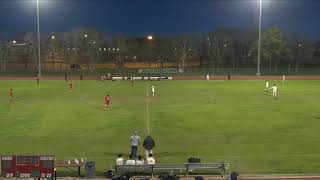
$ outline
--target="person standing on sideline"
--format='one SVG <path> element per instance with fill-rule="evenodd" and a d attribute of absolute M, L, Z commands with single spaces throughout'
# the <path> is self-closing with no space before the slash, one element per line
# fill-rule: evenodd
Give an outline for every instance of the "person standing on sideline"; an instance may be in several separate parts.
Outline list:
<path fill-rule="evenodd" d="M 147 164 L 150 165 L 154 165 L 155 164 L 155 160 L 152 156 L 152 154 L 149 154 L 149 157 L 147 159 Z"/>
<path fill-rule="evenodd" d="M 275 84 L 269 89 L 272 89 L 273 95 L 273 97 L 277 97 L 277 89 L 278 89 L 276 85 Z"/>
<path fill-rule="evenodd" d="M 116 160 L 116 165 L 123 165 L 124 163 L 124 159 L 122 158 L 122 154 L 120 154 L 122 153 L 118 154 L 118 158 Z"/>
<path fill-rule="evenodd" d="M 148 158 L 149 156 L 149 154 L 153 154 L 152 150 L 155 146 L 155 143 L 152 137 L 148 134 L 143 143 L 143 147 L 145 148 L 145 154 L 146 156 L 144 157 Z"/>
<path fill-rule="evenodd" d="M 265 85 L 265 92 L 268 92 L 269 88 L 269 82 L 270 81 L 266 80 Z"/>
<path fill-rule="evenodd" d="M 282 77 L 282 83 L 285 83 L 286 77 L 284 74 Z"/>
<path fill-rule="evenodd" d="M 228 77 L 228 81 L 232 80 L 231 79 L 231 75 L 229 73 L 227 79 Z"/>
<path fill-rule="evenodd" d="M 206 80 L 210 80 L 210 77 L 207 73 Z"/>
<path fill-rule="evenodd" d="M 80 74 L 80 80 L 83 80 L 83 74 Z"/>
<path fill-rule="evenodd" d="M 140 138 L 137 134 L 137 131 L 135 131 L 133 135 L 130 137 L 131 151 L 131 155 L 134 160 L 137 156 L 138 147 L 140 143 Z"/>

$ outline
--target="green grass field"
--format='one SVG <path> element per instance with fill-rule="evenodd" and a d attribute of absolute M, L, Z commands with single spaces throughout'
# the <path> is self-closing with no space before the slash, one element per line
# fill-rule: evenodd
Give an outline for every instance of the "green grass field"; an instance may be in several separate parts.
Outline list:
<path fill-rule="evenodd" d="M 271 95 L 264 92 L 264 81 L 258 81 L 180 81 L 136 82 L 133 88 L 126 82 L 73 81 L 74 89 L 73 94 L 67 91 L 67 84 L 63 81 L 42 81 L 39 87 L 32 81 L 0 81 L 0 154 L 53 154 L 59 160 L 83 157 L 96 162 L 98 170 L 102 172 L 113 164 L 116 156 L 120 152 L 127 155 L 130 151 L 129 138 L 134 130 L 138 130 L 142 140 L 145 136 L 147 120 L 146 104 L 149 100 L 150 131 L 156 142 L 154 152 L 157 163 L 166 163 L 185 162 L 188 157 L 193 156 L 200 157 L 203 162 L 229 162 L 232 169 L 242 173 L 317 173 L 320 169 L 320 111 L 319 107 L 320 93 L 320 81 L 291 81 L 279 86 L 279 97 L 276 101 Z M 111 110 L 107 112 L 103 111 L 104 95 L 111 94 Z M 147 86 L 156 85 L 156 97 L 146 97 Z M 8 103 L 8 88 L 13 88 L 16 98 L 15 102 Z M 144 152 L 141 145 L 139 149 L 140 155 Z"/>

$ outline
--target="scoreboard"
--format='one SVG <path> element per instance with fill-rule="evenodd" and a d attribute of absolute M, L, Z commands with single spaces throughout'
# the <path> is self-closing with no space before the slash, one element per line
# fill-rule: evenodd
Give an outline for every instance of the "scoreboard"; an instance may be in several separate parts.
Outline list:
<path fill-rule="evenodd" d="M 1 156 L 1 173 L 2 177 L 6 177 L 10 178 L 14 177 L 21 178 L 53 178 L 55 173 L 54 166 L 54 156 Z"/>

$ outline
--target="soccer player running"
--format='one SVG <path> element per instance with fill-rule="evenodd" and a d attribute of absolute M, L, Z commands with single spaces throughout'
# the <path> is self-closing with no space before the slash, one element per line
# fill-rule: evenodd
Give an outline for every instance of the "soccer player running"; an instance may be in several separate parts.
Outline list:
<path fill-rule="evenodd" d="M 36 82 L 39 87 L 39 85 L 40 77 L 38 76 L 34 79 L 36 79 Z"/>
<path fill-rule="evenodd" d="M 153 85 L 151 86 L 152 96 L 156 95 L 155 94 L 155 86 Z"/>
<path fill-rule="evenodd" d="M 273 95 L 273 97 L 277 97 L 277 89 L 278 89 L 276 85 L 275 84 L 268 90 L 272 89 Z"/>
<path fill-rule="evenodd" d="M 69 92 L 72 92 L 73 88 L 73 85 L 71 79 L 68 84 L 69 86 Z"/>
<path fill-rule="evenodd" d="M 134 83 L 134 79 L 132 75 L 131 80 L 131 87 L 133 87 Z"/>
<path fill-rule="evenodd" d="M 11 102 L 14 100 L 13 92 L 13 89 L 11 88 L 10 87 L 8 94 L 10 103 Z"/>
<path fill-rule="evenodd" d="M 106 112 L 109 108 L 110 110 L 110 96 L 108 95 L 106 96 L 105 97 L 105 105 L 104 108 Z"/>
<path fill-rule="evenodd" d="M 266 80 L 265 85 L 265 92 L 268 92 L 269 90 L 269 82 L 270 81 Z"/>

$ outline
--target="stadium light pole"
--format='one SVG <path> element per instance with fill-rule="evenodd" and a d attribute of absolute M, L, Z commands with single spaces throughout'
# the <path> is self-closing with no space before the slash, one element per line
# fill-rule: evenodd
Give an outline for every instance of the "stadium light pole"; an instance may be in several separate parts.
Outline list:
<path fill-rule="evenodd" d="M 260 68 L 261 52 L 261 31 L 262 15 L 262 0 L 259 0 L 259 31 L 258 46 L 258 54 L 257 67 L 257 71 L 256 75 L 259 76 L 261 75 Z"/>
<path fill-rule="evenodd" d="M 38 77 L 41 77 L 41 52 L 40 37 L 40 24 L 39 9 L 39 0 L 37 0 L 36 5 L 37 3 L 37 35 L 38 39 L 37 37 L 38 41 L 38 72 L 39 70 L 38 74 Z"/>
<path fill-rule="evenodd" d="M 152 35 L 148 35 L 147 38 L 148 42 L 149 41 L 148 45 L 149 43 L 149 47 L 150 51 L 149 49 L 150 55 L 149 59 L 148 57 L 149 61 L 149 67 L 150 69 L 150 64 L 152 57 L 152 46 L 154 45 L 152 45 L 154 37 Z"/>

